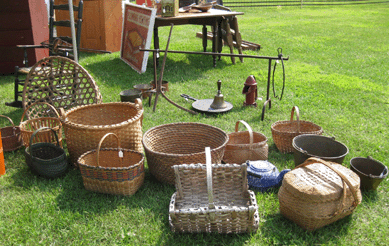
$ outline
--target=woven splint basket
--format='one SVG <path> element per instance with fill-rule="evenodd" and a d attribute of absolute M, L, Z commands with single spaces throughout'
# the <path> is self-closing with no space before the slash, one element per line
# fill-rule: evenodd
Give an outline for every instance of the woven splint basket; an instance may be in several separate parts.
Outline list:
<path fill-rule="evenodd" d="M 5 152 L 9 151 L 13 151 L 21 147 L 22 145 L 22 140 L 21 136 L 20 127 L 19 126 L 15 126 L 13 122 L 9 117 L 0 114 L 0 118 L 5 118 L 10 122 L 12 126 L 3 127 L 0 129 L 1 133 L 1 140 L 3 145 L 3 149 Z"/>
<path fill-rule="evenodd" d="M 224 165 L 220 164 L 211 164 L 210 150 L 209 147 L 206 151 L 207 160 L 205 164 L 176 165 L 173 167 L 176 177 L 176 191 L 171 198 L 169 209 L 169 221 L 172 231 L 177 232 L 189 232 L 194 233 L 205 232 L 228 233 L 234 233 L 255 232 L 258 228 L 259 221 L 258 210 L 255 194 L 248 189 L 247 180 L 247 165 L 228 164 Z"/>
<path fill-rule="evenodd" d="M 229 140 L 226 146 L 223 159 L 224 163 L 235 163 L 240 164 L 244 163 L 248 160 L 254 161 L 257 160 L 268 160 L 268 149 L 267 140 L 266 136 L 261 133 L 253 132 L 250 126 L 245 122 L 246 121 L 241 120 L 236 122 L 235 128 L 235 132 L 229 134 Z M 246 127 L 248 131 L 240 132 L 239 129 L 239 123 L 241 123 Z"/>
<path fill-rule="evenodd" d="M 272 124 L 271 128 L 273 140 L 276 146 L 280 152 L 284 153 L 288 153 L 293 152 L 294 149 L 292 145 L 293 139 L 295 137 L 302 134 L 314 134 L 321 135 L 323 131 L 322 127 L 319 126 L 311 122 L 307 121 L 300 121 L 299 116 L 299 110 L 297 106 L 295 106 L 292 108 L 290 121 L 278 121 Z M 293 120 L 294 112 L 296 112 L 296 121 Z"/>
<path fill-rule="evenodd" d="M 80 156 L 78 163 L 83 180 L 84 186 L 87 190 L 104 193 L 119 195 L 133 195 L 140 188 L 144 181 L 144 157 L 142 153 L 135 151 L 121 148 L 118 136 L 112 133 L 107 133 L 101 140 L 98 145 L 97 149 L 89 151 Z M 103 141 L 110 135 L 115 136 L 118 148 L 101 148 Z"/>
<path fill-rule="evenodd" d="M 221 163 L 225 148 L 228 141 L 228 136 L 223 130 L 206 124 L 196 123 L 174 123 L 157 126 L 150 129 L 143 135 L 143 143 L 145 150 L 148 167 L 152 175 L 162 182 L 168 183 L 173 185 L 175 182 L 175 177 L 173 169 L 171 167 L 175 165 L 191 163 L 205 163 L 205 157 L 204 148 L 208 146 L 211 148 L 213 163 Z"/>
<path fill-rule="evenodd" d="M 55 131 L 58 137 L 60 147 L 62 147 L 62 125 L 59 116 L 58 111 L 51 105 L 45 102 L 35 102 L 27 107 L 22 114 L 21 121 L 19 126 L 21 131 L 21 136 L 25 147 L 29 146 L 32 135 L 35 131 L 41 128 L 46 127 L 44 130 L 38 132 L 31 143 L 57 143 L 56 139 L 52 133 L 51 130 Z M 39 107 L 43 110 L 53 112 L 55 115 L 55 117 L 46 115 L 46 117 L 43 111 L 42 113 L 43 116 L 37 116 L 37 118 L 33 118 L 29 117 L 29 119 L 24 121 L 23 122 L 24 118 L 32 107 Z"/>
<path fill-rule="evenodd" d="M 302 164 L 298 166 L 284 176 L 283 182 L 278 194 L 281 214 L 306 230 L 315 230 L 343 218 L 348 215 L 352 214 L 357 205 L 361 203 L 362 199 L 360 188 L 360 180 L 357 174 L 347 168 L 336 163 L 327 162 L 313 157 L 308 159 Z"/>
<path fill-rule="evenodd" d="M 143 152 L 142 139 L 142 124 L 143 110 L 140 104 L 136 104 L 128 102 L 115 102 L 111 103 L 94 104 L 79 106 L 62 113 L 61 121 L 64 127 L 67 142 L 67 146 L 71 163 L 77 166 L 77 161 L 80 156 L 87 151 L 95 149 L 104 135 L 108 133 L 115 133 L 120 139 L 122 148 L 134 150 L 139 152 Z M 105 146 L 116 146 L 116 140 L 109 138 L 104 143 Z"/>

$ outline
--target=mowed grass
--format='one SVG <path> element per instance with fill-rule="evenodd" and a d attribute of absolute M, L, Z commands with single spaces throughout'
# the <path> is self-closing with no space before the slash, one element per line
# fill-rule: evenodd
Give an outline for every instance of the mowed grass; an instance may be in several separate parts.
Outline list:
<path fill-rule="evenodd" d="M 325 135 L 334 137 L 349 147 L 349 153 L 342 164 L 349 167 L 350 158 L 371 156 L 388 166 L 389 147 L 388 134 L 389 92 L 388 84 L 389 80 L 389 4 L 376 5 L 299 8 L 288 7 L 235 9 L 246 14 L 238 17 L 240 29 L 244 40 L 261 44 L 261 51 L 244 51 L 244 54 L 271 56 L 277 56 L 277 49 L 281 46 L 283 55 L 290 58 L 285 62 L 286 80 L 285 92 L 281 101 L 275 98 L 271 87 L 272 108 L 266 110 L 265 120 L 261 122 L 261 112 L 266 93 L 268 60 L 248 58 L 233 65 L 229 57 L 222 57 L 214 69 L 211 56 L 168 54 L 163 79 L 169 81 L 168 97 L 182 106 L 190 109 L 192 104 L 179 96 L 184 93 L 199 99 L 213 98 L 216 93 L 216 81 L 221 79 L 224 98 L 235 106 L 229 113 L 218 115 L 192 115 L 175 107 L 160 96 L 155 112 L 148 105 L 148 100 L 143 101 L 145 108 L 143 126 L 143 132 L 157 125 L 178 122 L 200 122 L 218 127 L 229 133 L 234 131 L 236 120 L 246 120 L 254 130 L 268 136 L 269 160 L 281 170 L 294 167 L 293 154 L 280 154 L 274 144 L 271 134 L 271 124 L 280 120 L 289 120 L 292 107 L 296 104 L 300 110 L 300 119 L 313 122 L 323 127 Z M 235 235 L 201 234 L 177 234 L 170 231 L 168 220 L 168 205 L 175 188 L 158 182 L 150 175 L 146 164 L 146 176 L 144 184 L 134 196 L 126 197 L 94 193 L 85 190 L 79 170 L 71 170 L 66 176 L 53 180 L 47 180 L 33 175 L 24 163 L 23 149 L 13 152 L 4 153 L 7 174 L 0 178 L 0 245 L 231 245 L 386 245 L 388 232 L 389 181 L 383 181 L 377 191 L 363 192 L 363 202 L 352 215 L 314 232 L 307 232 L 280 215 L 277 190 L 264 194 L 256 192 L 260 218 L 259 230 L 255 233 Z M 149 59 L 146 73 L 138 74 L 120 59 L 120 53 L 110 54 L 81 54 L 80 64 L 93 76 L 101 91 L 104 102 L 120 101 L 119 93 L 123 90 L 132 88 L 135 84 L 148 83 L 153 80 L 153 59 Z M 201 30 L 199 26 L 175 26 L 173 31 L 169 50 L 202 51 L 202 41 L 194 36 Z M 0 76 L 0 112 L 19 124 L 23 110 L 7 107 L 3 103 L 13 100 L 13 76 Z M 250 74 L 257 78 L 259 99 L 257 108 L 243 107 L 245 97 L 241 93 L 245 80 Z M 282 66 L 278 63 L 274 81 L 276 95 L 280 94 L 282 86 Z M 161 49 L 166 45 L 169 28 L 160 28 Z M 0 120 L 0 126 L 10 125 L 6 120 Z M 228 53 L 229 49 L 225 47 L 222 52 Z M 208 52 L 212 48 L 209 41 Z"/>

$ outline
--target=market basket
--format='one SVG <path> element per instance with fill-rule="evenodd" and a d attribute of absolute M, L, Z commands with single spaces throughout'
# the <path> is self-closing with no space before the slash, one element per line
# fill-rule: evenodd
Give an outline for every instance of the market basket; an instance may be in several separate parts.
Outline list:
<path fill-rule="evenodd" d="M 176 188 L 176 192 L 172 195 L 169 207 L 169 224 L 173 232 L 187 232 L 196 233 L 205 232 L 228 233 L 234 233 L 255 232 L 258 228 L 259 221 L 258 208 L 254 192 L 248 190 L 247 177 L 247 166 L 244 164 L 211 164 L 211 152 L 209 146 L 206 150 L 206 165 L 200 164 L 185 164 L 173 166 L 176 178 L 175 182 Z"/>
<path fill-rule="evenodd" d="M 244 163 L 248 160 L 254 161 L 257 160 L 268 160 L 268 149 L 267 140 L 266 136 L 261 133 L 253 132 L 250 126 L 243 120 L 236 121 L 235 132 L 229 134 L 229 140 L 226 146 L 223 159 L 224 163 L 235 163 L 239 164 Z M 241 123 L 246 127 L 248 131 L 240 132 L 239 129 L 239 123 Z"/>
<path fill-rule="evenodd" d="M 84 186 L 87 190 L 104 193 L 119 195 L 133 195 L 140 188 L 144 181 L 144 157 L 142 153 L 132 150 L 121 148 L 120 140 L 116 134 L 112 133 L 107 133 L 100 141 L 97 148 L 87 152 L 80 156 L 78 160 L 78 165 L 80 169 L 83 180 Z M 110 135 L 115 136 L 117 143 L 117 148 L 101 148 L 103 141 Z"/>
<path fill-rule="evenodd" d="M 47 178 L 54 178 L 58 177 L 62 175 L 67 171 L 68 167 L 68 163 L 65 152 L 60 146 L 59 140 L 56 131 L 50 128 L 46 127 L 42 127 L 35 131 L 32 135 L 28 146 L 25 150 L 25 159 L 27 164 L 30 168 L 32 172 L 40 176 Z M 47 131 L 52 134 L 56 140 L 56 144 L 46 142 L 42 142 L 34 143 L 33 139 L 37 136 L 40 131 Z"/>
<path fill-rule="evenodd" d="M 295 106 L 292 108 L 290 121 L 278 121 L 272 124 L 271 128 L 273 140 L 276 146 L 280 152 L 284 153 L 288 153 L 293 152 L 293 148 L 292 144 L 293 138 L 299 135 L 304 134 L 312 134 L 321 135 L 323 131 L 322 127 L 319 126 L 311 122 L 307 121 L 299 121 L 299 110 L 297 106 Z M 296 112 L 296 121 L 293 120 L 294 112 Z"/>
<path fill-rule="evenodd" d="M 224 153 L 225 147 L 228 141 L 228 135 L 222 130 L 216 127 L 205 124 L 188 122 L 188 123 L 181 122 L 177 123 L 166 124 L 154 127 L 148 130 L 143 137 L 143 142 L 148 166 L 151 174 L 158 180 L 165 183 L 174 184 L 175 180 L 174 172 L 171 167 L 174 165 L 192 163 L 205 163 L 205 157 L 204 148 L 210 146 L 212 154 L 212 163 L 221 163 Z"/>
<path fill-rule="evenodd" d="M 77 161 L 80 156 L 87 151 L 95 149 L 104 135 L 108 133 L 115 133 L 119 138 L 123 149 L 131 149 L 139 152 L 143 152 L 142 139 L 142 125 L 141 121 L 143 116 L 143 110 L 141 105 L 137 103 L 123 102 L 113 102 L 111 103 L 92 104 L 75 107 L 65 112 L 62 112 L 61 121 L 64 127 L 67 142 L 67 146 L 71 163 L 77 167 Z M 110 146 L 116 146 L 116 140 L 109 138 L 104 143 L 103 147 Z"/>
<path fill-rule="evenodd" d="M 361 203 L 362 199 L 360 188 L 360 179 L 357 174 L 345 167 L 339 164 L 325 161 L 318 158 L 311 157 L 291 171 L 285 174 L 281 187 L 278 193 L 281 214 L 291 220 L 304 229 L 311 231 L 322 227 L 343 218 L 348 215 L 352 214 L 356 207 Z"/>
<path fill-rule="evenodd" d="M 37 133 L 32 143 L 44 142 L 51 143 L 56 143 L 56 139 L 52 133 L 50 129 L 54 130 L 56 132 L 59 142 L 59 144 L 62 148 L 62 125 L 59 116 L 58 111 L 51 105 L 45 102 L 35 102 L 27 107 L 24 111 L 22 115 L 20 125 L 19 125 L 24 146 L 28 147 L 33 133 L 37 130 L 44 127 L 49 128 L 41 131 Z M 45 105 L 46 109 L 54 112 L 57 117 L 48 116 L 33 118 L 23 121 L 26 114 L 31 108 L 36 106 L 39 104 Z"/>
<path fill-rule="evenodd" d="M 9 126 L 1 128 L 1 138 L 3 146 L 3 151 L 7 152 L 8 151 L 13 151 L 21 147 L 22 145 L 22 140 L 21 136 L 20 127 L 19 126 L 15 126 L 13 122 L 9 117 L 2 115 L 0 115 L 0 117 L 8 119 L 12 126 Z"/>

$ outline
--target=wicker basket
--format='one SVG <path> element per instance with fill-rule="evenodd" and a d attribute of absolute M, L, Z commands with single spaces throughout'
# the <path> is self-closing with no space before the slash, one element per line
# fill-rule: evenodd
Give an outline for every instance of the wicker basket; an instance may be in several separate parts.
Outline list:
<path fill-rule="evenodd" d="M 247 179 L 247 166 L 244 164 L 239 165 L 235 164 L 211 164 L 211 158 L 210 149 L 206 148 L 206 154 L 207 158 L 206 165 L 200 164 L 189 164 L 177 165 L 173 166 L 176 177 L 176 192 L 172 195 L 169 207 L 169 223 L 172 231 L 177 232 L 188 232 L 195 233 L 203 232 L 234 233 L 255 232 L 258 228 L 259 221 L 258 208 L 254 192 L 248 190 Z"/>
<path fill-rule="evenodd" d="M 360 179 L 353 171 L 336 163 L 327 162 L 313 157 L 308 159 L 302 164 L 298 166 L 284 176 L 283 182 L 278 194 L 281 214 L 306 230 L 314 230 L 334 222 L 344 217 L 353 213 L 357 205 L 361 203 L 362 199 L 360 188 Z"/>
<path fill-rule="evenodd" d="M 27 107 L 24 111 L 21 118 L 20 126 L 21 134 L 24 146 L 28 147 L 33 133 L 37 130 L 43 127 L 51 128 L 40 131 L 35 137 L 32 143 L 45 142 L 52 143 L 56 143 L 56 140 L 50 129 L 52 129 L 56 132 L 59 140 L 59 144 L 62 148 L 62 125 L 57 110 L 51 105 L 45 102 L 36 102 Z M 43 117 L 33 118 L 23 121 L 25 116 L 26 112 L 28 112 L 30 108 L 35 106 L 38 104 L 44 104 L 54 112 L 58 118 L 54 117 Z"/>
<path fill-rule="evenodd" d="M 307 121 L 299 121 L 299 110 L 297 106 L 295 106 L 292 108 L 290 121 L 279 121 L 272 124 L 271 128 L 273 140 L 276 146 L 280 152 L 284 153 L 288 153 L 293 152 L 293 148 L 292 144 L 293 138 L 299 135 L 304 134 L 314 134 L 321 135 L 323 131 L 321 127 L 311 122 Z M 293 121 L 293 117 L 296 110 L 296 121 Z"/>
<path fill-rule="evenodd" d="M 80 156 L 78 160 L 78 165 L 80 169 L 83 180 L 84 186 L 87 190 L 104 193 L 119 195 L 132 195 L 140 188 L 144 181 L 144 157 L 142 153 L 127 149 L 122 149 L 120 146 L 120 140 L 114 133 L 107 133 L 99 142 L 97 149 L 89 151 Z M 117 148 L 101 148 L 102 143 L 110 134 L 116 137 L 117 144 Z"/>
<path fill-rule="evenodd" d="M 102 137 L 108 133 L 114 133 L 119 137 L 123 148 L 143 152 L 142 139 L 142 128 L 141 121 L 143 114 L 143 110 L 141 105 L 128 102 L 115 102 L 108 103 L 85 105 L 73 108 L 63 113 L 61 119 L 65 132 L 70 161 L 77 167 L 77 161 L 80 156 L 87 151 L 95 149 Z M 116 146 L 116 141 L 110 138 L 105 142 L 103 147 L 110 146 Z"/>
<path fill-rule="evenodd" d="M 229 140 L 226 146 L 224 155 L 223 160 L 226 163 L 235 163 L 239 164 L 244 163 L 248 160 L 254 161 L 255 160 L 268 160 L 268 149 L 267 140 L 266 136 L 260 133 L 253 132 L 250 126 L 245 122 L 245 121 L 241 120 L 236 122 L 235 128 L 235 132 L 229 134 Z M 239 123 L 241 123 L 246 127 L 248 131 L 238 132 L 239 127 Z"/>
<path fill-rule="evenodd" d="M 0 115 L 0 117 L 6 118 L 13 125 L 1 128 L 1 138 L 3 146 L 3 151 L 7 152 L 8 151 L 13 151 L 21 147 L 22 145 L 22 140 L 19 126 L 15 126 L 13 122 L 9 117 L 2 115 Z"/>
<path fill-rule="evenodd" d="M 65 152 L 59 145 L 59 140 L 56 131 L 47 127 L 43 127 L 35 131 L 32 135 L 29 145 L 25 150 L 25 159 L 27 164 L 30 168 L 32 172 L 40 176 L 47 178 L 55 178 L 65 174 L 68 168 L 68 163 Z M 52 143 L 38 142 L 40 143 L 33 143 L 33 140 L 37 135 L 41 131 L 48 131 L 55 137 L 56 141 L 56 145 Z"/>
<path fill-rule="evenodd" d="M 174 172 L 171 167 L 174 165 L 192 163 L 205 163 L 205 159 L 204 148 L 210 145 L 212 154 L 212 163 L 220 163 L 224 154 L 225 146 L 228 141 L 228 135 L 220 129 L 209 125 L 198 123 L 172 123 L 154 127 L 148 130 L 143 137 L 143 143 L 146 155 L 148 167 L 152 175 L 156 177 L 159 181 L 171 184 L 174 184 L 175 180 Z"/>

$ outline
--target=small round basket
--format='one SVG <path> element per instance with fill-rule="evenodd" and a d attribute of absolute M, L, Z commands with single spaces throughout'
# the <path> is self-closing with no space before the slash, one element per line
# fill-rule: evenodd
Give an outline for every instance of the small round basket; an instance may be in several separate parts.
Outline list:
<path fill-rule="evenodd" d="M 224 155 L 223 160 L 226 163 L 233 163 L 240 164 L 244 163 L 248 160 L 254 161 L 255 160 L 268 160 L 268 152 L 267 137 L 261 133 L 253 132 L 250 126 L 245 122 L 246 121 L 241 120 L 236 122 L 235 128 L 235 132 L 229 134 L 229 140 L 226 146 Z M 241 123 L 246 127 L 248 131 L 240 132 L 239 129 L 239 123 Z"/>
<path fill-rule="evenodd" d="M 323 131 L 322 127 L 319 126 L 311 122 L 307 121 L 299 121 L 299 110 L 297 106 L 295 106 L 292 108 L 290 121 L 278 121 L 272 124 L 271 128 L 273 140 L 276 146 L 280 152 L 284 153 L 288 153 L 293 152 L 293 148 L 292 144 L 293 138 L 299 135 L 304 134 L 312 134 L 321 135 Z M 293 120 L 294 112 L 296 112 L 296 121 Z"/>
<path fill-rule="evenodd" d="M 107 133 L 100 141 L 97 149 L 86 152 L 78 158 L 78 165 L 80 169 L 83 180 L 84 186 L 87 190 L 103 193 L 118 195 L 133 195 L 140 188 L 144 181 L 144 157 L 142 153 L 127 149 L 122 149 L 120 146 L 120 141 L 117 135 L 113 133 Z M 117 141 L 117 148 L 101 148 L 103 141 L 110 135 L 115 136 Z"/>
<path fill-rule="evenodd" d="M 0 115 L 0 117 L 8 119 L 8 121 L 13 125 L 1 128 L 1 139 L 3 146 L 3 151 L 7 152 L 9 151 L 13 151 L 20 148 L 22 145 L 22 140 L 20 131 L 20 127 L 14 125 L 13 121 L 8 117 L 3 115 Z"/>
<path fill-rule="evenodd" d="M 19 125 L 24 146 L 28 147 L 33 133 L 37 130 L 43 127 L 46 127 L 45 130 L 40 131 L 36 136 L 32 142 L 33 143 L 43 142 L 50 143 L 55 143 L 57 142 L 53 135 L 50 129 L 54 130 L 58 136 L 59 144 L 62 148 L 62 125 L 57 110 L 51 105 L 45 102 L 37 102 L 32 104 L 26 108 L 22 115 L 20 125 Z M 58 118 L 54 117 L 41 117 L 33 118 L 23 121 L 24 117 L 25 117 L 26 113 L 30 111 L 30 108 L 35 106 L 38 104 L 43 104 L 50 110 L 55 113 Z"/>
<path fill-rule="evenodd" d="M 148 166 L 151 173 L 158 180 L 165 183 L 174 184 L 175 180 L 174 170 L 171 167 L 175 165 L 197 163 L 205 163 L 205 147 L 210 146 L 212 155 L 212 163 L 221 163 L 224 153 L 225 147 L 228 141 L 229 137 L 223 130 L 209 125 L 198 123 L 171 123 L 157 126 L 148 130 L 143 137 L 143 143 L 145 150 Z"/>
<path fill-rule="evenodd" d="M 29 145 L 25 150 L 25 159 L 27 164 L 30 168 L 33 173 L 40 176 L 47 178 L 55 178 L 60 176 L 64 174 L 67 170 L 69 165 L 68 164 L 65 151 L 60 147 L 58 137 L 56 131 L 50 128 L 46 127 L 42 127 L 35 131 L 32 135 Z M 49 131 L 49 133 L 53 134 L 56 140 L 57 144 L 41 142 L 37 143 L 33 143 L 33 140 L 37 135 L 41 131 Z"/>

